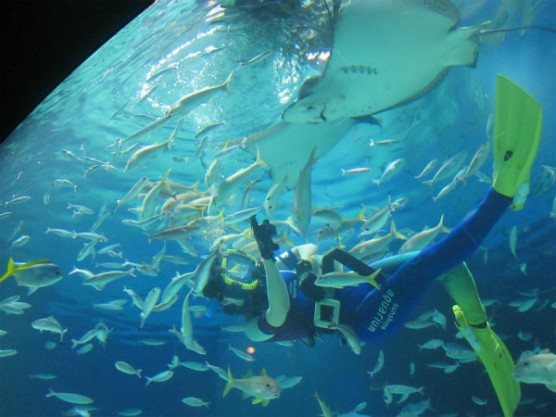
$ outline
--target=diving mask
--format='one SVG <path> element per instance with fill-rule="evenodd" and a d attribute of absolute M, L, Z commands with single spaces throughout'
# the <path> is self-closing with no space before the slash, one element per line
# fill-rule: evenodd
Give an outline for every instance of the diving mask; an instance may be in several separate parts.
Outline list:
<path fill-rule="evenodd" d="M 222 274 L 225 284 L 241 288 L 243 290 L 252 290 L 256 288 L 258 284 L 258 280 L 253 277 L 253 271 L 257 262 L 255 258 L 243 252 L 234 250 L 230 250 L 226 252 L 222 258 Z"/>

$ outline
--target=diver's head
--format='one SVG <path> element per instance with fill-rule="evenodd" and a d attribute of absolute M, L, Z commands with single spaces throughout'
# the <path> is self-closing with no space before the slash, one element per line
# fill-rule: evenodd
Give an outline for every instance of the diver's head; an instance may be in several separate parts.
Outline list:
<path fill-rule="evenodd" d="M 258 264 L 255 258 L 241 251 L 229 250 L 222 254 L 220 262 L 215 261 L 212 266 L 209 279 L 202 291 L 203 296 L 209 298 L 218 300 L 227 314 L 255 314 L 267 307 L 264 274 L 264 269 L 262 265 Z"/>

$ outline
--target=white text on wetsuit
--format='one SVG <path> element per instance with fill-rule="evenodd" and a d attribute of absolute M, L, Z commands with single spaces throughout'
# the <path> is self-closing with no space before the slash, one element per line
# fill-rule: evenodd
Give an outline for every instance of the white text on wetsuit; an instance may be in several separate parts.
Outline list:
<path fill-rule="evenodd" d="M 368 327 L 369 332 L 375 332 L 379 328 L 385 331 L 394 319 L 399 306 L 399 303 L 392 303 L 395 292 L 389 289 L 382 295 L 382 299 L 377 312 L 371 321 L 370 325 Z"/>

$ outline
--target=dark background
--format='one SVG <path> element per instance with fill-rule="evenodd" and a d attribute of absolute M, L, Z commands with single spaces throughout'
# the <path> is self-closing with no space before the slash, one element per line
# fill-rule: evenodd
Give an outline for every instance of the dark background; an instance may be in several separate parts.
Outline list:
<path fill-rule="evenodd" d="M 153 0 L 0 0 L 0 141 L 4 140 L 49 93 L 89 56 L 130 21 L 155 1 Z"/>

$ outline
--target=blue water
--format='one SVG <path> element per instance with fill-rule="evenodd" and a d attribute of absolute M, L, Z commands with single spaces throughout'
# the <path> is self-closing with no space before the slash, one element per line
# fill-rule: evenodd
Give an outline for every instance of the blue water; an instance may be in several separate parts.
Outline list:
<path fill-rule="evenodd" d="M 196 255 L 184 253 L 174 241 L 167 242 L 165 256 L 179 256 L 186 265 L 163 260 L 153 273 L 121 278 L 99 291 L 83 285 L 81 277 L 67 274 L 76 267 L 99 273 L 106 270 L 99 263 L 128 261 L 148 265 L 165 246 L 161 240 L 150 240 L 141 229 L 122 224 L 122 220 L 138 218 L 129 209 L 142 205 L 141 196 L 109 215 L 97 230 L 110 240 L 96 247 L 119 243 L 123 259 L 102 255 L 76 260 L 84 242 L 44 233 L 48 227 L 88 232 L 105 208 L 109 213 L 138 179 L 146 174 L 156 182 L 170 169 L 169 180 L 205 191 L 204 175 L 216 154 L 244 137 L 276 125 L 284 108 L 295 99 L 303 81 L 325 69 L 306 57 L 330 49 L 333 35 L 323 5 L 305 2 L 303 9 L 279 2 L 263 7 L 237 7 L 215 22 L 206 21 L 213 2 L 159 1 L 128 25 L 68 77 L 10 136 L 0 149 L 0 213 L 12 212 L 0 219 L 0 263 L 6 266 L 9 256 L 20 262 L 46 258 L 61 266 L 65 279 L 30 295 L 11 278 L 0 284 L 0 301 L 15 295 L 32 306 L 19 316 L 0 311 L 0 329 L 9 332 L 0 338 L 0 349 L 17 349 L 16 355 L 0 359 L 0 416 L 57 416 L 73 406 L 46 395 L 49 389 L 86 395 L 94 399 L 92 415 L 110 416 L 134 407 L 149 416 L 312 416 L 321 413 L 312 393 L 319 392 L 335 412 L 346 413 L 365 400 L 368 404 L 360 413 L 372 416 L 396 416 L 407 403 L 429 399 L 432 408 L 421 415 L 486 416 L 502 415 L 494 393 L 480 363 L 463 364 L 451 375 L 426 365 L 449 361 L 442 351 L 420 351 L 418 345 L 432 338 L 464 344 L 452 322 L 451 301 L 440 284 L 433 286 L 413 316 L 436 309 L 447 317 L 446 331 L 434 326 L 420 331 L 404 328 L 383 343 L 364 346 L 360 357 L 340 345 L 337 337 L 326 337 L 312 349 L 297 341 L 291 347 L 250 342 L 242 335 L 221 330 L 223 326 L 242 323 L 240 318 L 225 316 L 217 304 L 196 297 L 190 303 L 208 308 L 203 317 L 194 318 L 195 337 L 207 352 L 204 357 L 187 350 L 168 330 L 181 324 L 182 289 L 179 301 L 166 311 L 152 314 L 139 331 L 140 316 L 122 288 L 131 288 L 144 298 L 152 287 L 164 287 L 177 273 L 192 271 L 217 236 L 246 228 L 205 227 L 191 242 Z M 407 198 L 407 203 L 393 214 L 398 229 L 406 235 L 436 224 L 443 213 L 445 226 L 452 227 L 481 200 L 489 185 L 474 177 L 434 203 L 432 199 L 450 179 L 430 188 L 414 178 L 433 157 L 443 161 L 461 151 L 468 152 L 467 162 L 487 137 L 487 122 L 493 111 L 495 74 L 506 73 L 541 102 L 545 113 L 541 147 L 531 174 L 531 193 L 523 211 L 508 212 L 484 242 L 484 247 L 468 260 L 495 331 L 503 338 L 515 360 L 526 350 L 556 349 L 555 328 L 556 274 L 554 209 L 556 154 L 556 36 L 540 29 L 482 38 L 476 68 L 454 67 L 436 88 L 414 102 L 380 114 L 382 126 L 357 125 L 314 165 L 312 176 L 312 207 L 336 209 L 345 220 L 356 216 L 362 206 L 384 208 L 390 198 Z M 117 156 L 118 139 L 126 138 L 163 115 L 167 107 L 185 95 L 222 82 L 235 67 L 268 50 L 269 56 L 243 68 L 233 78 L 230 91 L 199 106 L 182 119 L 173 149 L 147 161 L 144 167 L 123 173 L 126 162 L 135 150 Z M 114 361 L 125 360 L 151 376 L 166 369 L 175 354 L 183 361 L 207 361 L 240 376 L 265 368 L 270 376 L 301 376 L 303 380 L 264 408 L 242 399 L 238 389 L 221 398 L 225 382 L 213 372 L 198 372 L 179 366 L 170 381 L 145 385 L 145 380 L 116 371 Z M 495 1 L 461 2 L 462 27 L 497 19 L 501 27 L 516 26 L 530 15 L 534 26 L 554 26 L 556 1 L 524 2 L 524 8 Z M 542 385 L 522 385 L 522 401 L 516 416 L 555 416 L 555 396 Z M 242 202 L 243 187 L 225 207 L 225 214 L 260 205 L 273 183 L 265 166 L 252 172 L 253 187 Z M 91 352 L 79 356 L 70 344 L 101 322 L 113 329 L 104 347 L 95 341 Z M 424 387 L 424 395 L 414 394 L 403 404 L 385 404 L 381 387 L 387 383 Z M 254 162 L 254 155 L 238 148 L 222 157 L 221 179 Z M 58 335 L 36 331 L 30 323 L 53 314 L 68 331 L 60 345 Z M 404 157 L 404 170 L 378 187 L 372 183 L 386 163 Z M 325 225 L 314 216 L 306 238 L 323 252 L 336 245 L 335 239 L 317 240 L 317 231 Z M 140 139 L 141 146 L 166 140 L 177 126 L 176 119 Z M 294 190 L 285 192 L 273 220 L 283 220 L 292 215 Z M 256 362 L 246 363 L 228 351 L 228 343 L 241 350 L 254 345 Z M 129 300 L 122 311 L 103 311 L 91 305 L 117 299 Z M 210 408 L 191 408 L 180 401 L 185 396 L 195 396 L 211 402 Z M 366 372 L 374 368 L 380 349 L 385 353 L 385 367 L 371 380 Z M 347 249 L 359 241 L 357 228 L 340 233 Z M 512 301 L 537 298 L 533 308 L 520 313 Z M 82 205 L 94 210 L 94 214 L 74 216 L 67 203 Z M 509 235 L 515 226 L 518 235 L 516 257 L 509 250 Z M 370 172 L 341 175 L 341 169 L 368 167 Z M 29 379 L 30 374 L 55 373 L 54 380 Z M 368 147 L 371 137 L 375 141 L 394 139 L 399 143 Z M 160 346 L 146 346 L 139 341 L 150 337 L 165 342 Z M 30 237 L 28 243 L 14 248 L 11 243 L 24 234 Z M 206 134 L 195 138 L 197 132 L 214 123 L 223 123 Z M 490 178 L 492 159 L 490 155 L 481 171 Z M 52 185 L 61 178 L 72 182 L 77 188 Z M 290 230 L 289 237 L 296 245 L 307 241 Z M 21 195 L 32 198 L 20 204 L 8 203 Z M 395 254 L 402 242 L 396 240 L 388 249 Z M 471 395 L 488 401 L 484 406 L 472 402 Z M 296 155 L 296 145 L 279 151 Z M 121 152 L 133 144 L 134 140 L 121 144 Z"/>

